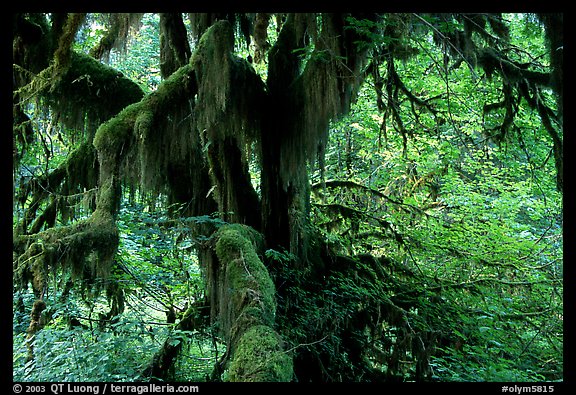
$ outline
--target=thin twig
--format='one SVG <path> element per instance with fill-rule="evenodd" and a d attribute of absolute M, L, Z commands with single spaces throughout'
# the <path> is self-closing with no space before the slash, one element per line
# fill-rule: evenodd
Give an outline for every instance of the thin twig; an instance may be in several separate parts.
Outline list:
<path fill-rule="evenodd" d="M 284 353 L 288 353 L 300 347 L 304 347 L 313 345 L 321 342 L 325 340 L 328 336 L 329 335 L 327 335 L 322 338 L 318 340 L 308 343 L 302 343 L 295 346 L 289 349 L 284 351 Z"/>

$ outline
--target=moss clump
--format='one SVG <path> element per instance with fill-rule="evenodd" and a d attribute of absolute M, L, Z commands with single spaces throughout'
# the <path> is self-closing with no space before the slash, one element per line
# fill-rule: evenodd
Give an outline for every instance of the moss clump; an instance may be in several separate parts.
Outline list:
<path fill-rule="evenodd" d="M 225 332 L 230 333 L 238 318 L 245 309 L 254 308 L 259 313 L 251 314 L 261 318 L 260 322 L 270 325 L 274 322 L 276 307 L 274 296 L 275 288 L 266 268 L 255 251 L 255 245 L 252 241 L 258 242 L 259 237 L 254 230 L 246 226 L 235 224 L 221 228 L 217 233 L 216 253 L 221 264 L 220 277 L 217 282 L 221 296 L 220 317 L 221 323 Z"/>
<path fill-rule="evenodd" d="M 73 279 L 85 280 L 82 284 L 91 285 L 95 279 L 108 278 L 119 241 L 119 236 L 111 214 L 100 209 L 95 211 L 89 219 L 79 221 L 72 225 L 52 228 L 33 235 L 22 235 L 14 237 L 13 244 L 14 255 L 13 259 L 13 272 L 16 280 L 23 288 L 31 282 L 36 296 L 41 296 L 47 285 L 49 273 L 59 270 L 70 273 Z"/>
<path fill-rule="evenodd" d="M 261 118 L 261 111 L 265 100 L 264 83 L 248 62 L 233 55 L 234 45 L 234 34 L 232 26 L 226 21 L 218 21 L 207 30 L 200 40 L 196 50 L 190 61 L 190 65 L 194 68 L 198 83 L 198 94 L 196 118 L 196 125 L 198 130 L 205 130 L 205 138 L 210 141 L 230 137 L 237 141 L 239 148 L 257 138 L 259 129 L 259 125 L 257 120 Z"/>
<path fill-rule="evenodd" d="M 271 328 L 274 324 L 276 311 L 275 288 L 269 273 L 256 252 L 262 248 L 262 238 L 260 234 L 248 226 L 237 224 L 223 226 L 216 232 L 216 252 L 220 269 L 209 271 L 218 277 L 208 282 L 218 289 L 210 291 L 218 293 L 218 318 L 220 327 L 227 341 L 230 356 L 229 381 L 290 381 L 292 377 L 293 367 L 291 358 L 283 351 L 280 336 Z"/>
<path fill-rule="evenodd" d="M 123 176 L 134 185 L 138 185 L 147 190 L 160 192 L 166 185 L 170 166 L 175 162 L 180 162 L 188 158 L 195 147 L 195 141 L 191 136 L 193 132 L 187 133 L 182 129 L 189 125 L 183 121 L 190 116 L 191 104 L 190 100 L 196 92 L 196 83 L 192 67 L 186 64 L 160 85 L 156 91 L 148 95 L 138 102 L 127 106 L 116 116 L 98 127 L 93 143 L 98 152 L 101 169 L 101 183 L 115 173 Z"/>
<path fill-rule="evenodd" d="M 292 380 L 293 372 L 293 361 L 282 348 L 282 342 L 279 336 L 271 327 L 264 325 L 255 325 L 248 329 L 239 340 L 233 361 L 231 362 L 228 373 L 228 380 L 234 382 L 287 382 Z"/>
<path fill-rule="evenodd" d="M 101 63 L 88 55 L 72 52 L 70 59 L 70 65 L 68 69 L 46 95 L 53 108 L 62 113 L 62 120 L 67 126 L 81 129 L 84 125 L 85 117 L 92 123 L 97 124 L 110 118 L 132 103 L 140 101 L 144 94 L 139 86 L 116 70 Z"/>
<path fill-rule="evenodd" d="M 225 111 L 230 91 L 232 87 L 229 85 L 231 53 L 234 47 L 234 36 L 232 28 L 228 22 L 220 21 L 211 26 L 201 38 L 194 54 L 190 61 L 196 72 L 198 79 L 201 83 L 199 95 L 199 99 L 207 104 L 202 112 L 204 116 L 203 123 L 205 125 L 216 123 L 219 115 Z"/>
<path fill-rule="evenodd" d="M 118 114 L 118 115 L 104 123 L 99 127 L 93 141 L 94 146 L 100 154 L 106 152 L 120 151 L 124 142 L 131 136 L 135 120 L 141 108 L 141 103 L 136 103 L 127 107 Z"/>

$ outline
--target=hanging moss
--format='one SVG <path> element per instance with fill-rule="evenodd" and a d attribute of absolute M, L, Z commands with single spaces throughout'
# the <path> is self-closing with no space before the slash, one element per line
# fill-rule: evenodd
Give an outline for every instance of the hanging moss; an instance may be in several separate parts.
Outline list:
<path fill-rule="evenodd" d="M 227 213 L 223 219 L 232 222 L 240 222 L 259 227 L 260 213 L 253 208 L 258 207 L 258 197 L 252 185 L 248 168 L 250 147 L 259 141 L 263 104 L 266 98 L 263 82 L 248 62 L 233 55 L 234 45 L 234 34 L 231 23 L 220 20 L 210 27 L 202 37 L 191 60 L 198 84 L 198 93 L 195 101 L 194 116 L 194 124 L 202 139 L 202 145 L 208 148 L 207 155 L 213 181 L 217 188 L 215 194 L 220 212 Z"/>
<path fill-rule="evenodd" d="M 234 40 L 230 24 L 224 21 L 215 24 L 203 36 L 189 64 L 179 68 L 154 91 L 136 104 L 126 107 L 119 115 L 100 126 L 94 140 L 101 165 L 101 181 L 115 172 L 131 184 L 155 193 L 175 191 L 172 196 L 181 195 L 184 188 L 169 174 L 175 169 L 186 169 L 189 173 L 205 168 L 207 173 L 207 162 L 203 162 L 202 147 L 218 148 L 208 150 L 208 159 L 213 169 L 213 180 L 219 188 L 214 195 L 220 199 L 219 209 L 223 212 L 235 212 L 237 217 L 231 219 L 256 225 L 259 220 L 259 213 L 238 213 L 238 204 L 245 196 L 250 196 L 256 207 L 258 199 L 251 184 L 247 164 L 246 147 L 251 145 L 258 133 L 259 105 L 263 100 L 264 94 L 263 83 L 248 63 L 232 55 Z M 204 192 L 201 199 L 205 199 L 210 187 L 195 175 L 188 174 L 181 178 L 195 182 L 197 191 L 186 195 L 200 199 L 199 192 Z M 252 220 L 242 219 L 249 216 Z"/>
<path fill-rule="evenodd" d="M 283 147 L 282 162 L 287 164 L 283 170 L 282 178 L 286 180 L 293 179 L 299 171 L 299 163 L 315 161 L 319 153 L 323 153 L 327 139 L 329 123 L 347 112 L 363 77 L 362 69 L 366 61 L 367 49 L 360 49 L 362 39 L 366 39 L 345 26 L 344 16 L 327 14 L 322 19 L 322 28 L 312 53 L 303 71 L 291 86 L 296 123 Z M 315 20 L 310 20 L 308 24 L 315 24 Z"/>
<path fill-rule="evenodd" d="M 98 125 L 116 114 L 127 105 L 141 99 L 143 94 L 139 86 L 115 70 L 101 63 L 89 56 L 72 51 L 71 47 L 76 33 L 85 19 L 85 14 L 71 14 L 65 19 L 56 14 L 53 18 L 52 31 L 42 15 L 32 14 L 27 19 L 18 14 L 16 18 L 18 28 L 15 33 L 14 44 L 14 62 L 17 68 L 15 75 L 18 89 L 14 91 L 21 101 L 36 99 L 36 106 L 51 108 L 54 112 L 53 116 L 68 127 L 86 131 L 87 138 L 91 139 Z M 27 32 L 28 26 L 40 28 L 31 29 L 38 32 L 33 40 Z"/>
<path fill-rule="evenodd" d="M 139 185 L 147 191 L 161 191 L 169 185 L 170 170 L 173 166 L 184 163 L 191 168 L 187 171 L 197 171 L 200 166 L 196 163 L 189 163 L 197 160 L 200 144 L 197 133 L 193 128 L 193 115 L 194 105 L 191 99 L 197 91 L 196 82 L 193 71 L 189 64 L 176 71 L 169 79 L 163 82 L 156 91 L 145 98 L 135 121 L 133 133 L 137 147 L 137 159 L 140 166 L 139 173 Z"/>
<path fill-rule="evenodd" d="M 34 235 L 15 236 L 13 240 L 13 249 L 15 253 L 13 265 L 14 278 L 24 288 L 30 281 L 36 294 L 41 295 L 47 285 L 49 273 L 59 270 L 71 273 L 74 279 L 84 280 L 86 285 L 93 283 L 96 278 L 107 278 L 115 255 L 119 240 L 118 233 L 111 216 L 97 210 L 89 219 L 80 221 L 72 225 L 52 228 Z"/>
<path fill-rule="evenodd" d="M 269 52 L 268 86 L 271 100 L 265 120 L 265 129 L 262 134 L 262 169 L 263 229 L 272 248 L 284 248 L 298 257 L 298 262 L 314 267 L 318 262 L 309 259 L 319 254 L 311 249 L 316 245 L 309 229 L 309 187 L 308 166 L 318 158 L 322 161 L 327 139 L 329 123 L 347 112 L 364 74 L 363 66 L 366 60 L 368 37 L 362 37 L 346 26 L 346 15 L 322 15 L 320 30 L 316 25 L 316 18 L 301 14 L 289 16 L 282 28 L 275 46 Z M 304 33 L 309 26 L 315 38 L 313 49 L 306 59 L 295 54 L 304 44 Z"/>
<path fill-rule="evenodd" d="M 101 39 L 97 46 L 96 46 L 90 50 L 90 55 L 97 59 L 107 59 L 110 52 L 113 48 L 115 48 L 121 51 L 125 51 L 130 29 L 138 27 L 144 14 L 142 13 L 110 13 L 112 14 L 106 15 L 110 24 L 110 28 Z"/>
<path fill-rule="evenodd" d="M 37 100 L 36 104 L 50 108 L 59 116 L 59 121 L 68 127 L 87 132 L 86 139 L 91 139 L 98 125 L 115 115 L 129 104 L 139 101 L 143 97 L 143 92 L 139 86 L 114 69 L 105 65 L 86 55 L 73 52 L 70 55 L 69 66 L 65 69 L 60 71 L 64 74 L 57 74 L 53 64 L 41 71 L 26 85 L 15 91 L 15 95 L 19 95 L 24 101 L 34 98 L 46 99 L 45 101 Z"/>
<path fill-rule="evenodd" d="M 116 251 L 118 240 L 114 219 L 119 207 L 121 192 L 121 179 L 126 173 L 139 175 L 138 184 L 156 191 L 165 185 L 166 170 L 171 158 L 178 157 L 182 149 L 178 145 L 189 148 L 188 137 L 185 132 L 178 135 L 169 133 L 183 130 L 175 128 L 164 128 L 167 122 L 164 114 L 172 112 L 175 103 L 183 103 L 190 110 L 188 99 L 196 92 L 191 66 L 184 66 L 176 72 L 155 91 L 136 103 L 127 106 L 116 116 L 103 123 L 98 129 L 92 143 L 98 154 L 98 161 L 100 165 L 99 178 L 99 186 L 95 210 L 89 220 L 77 224 L 72 228 L 67 228 L 61 244 L 70 249 L 70 260 L 66 259 L 62 262 L 74 261 L 78 265 L 70 267 L 75 274 L 90 278 L 106 275 L 107 267 L 102 264 L 111 261 Z M 83 255 L 77 255 L 77 246 L 80 242 L 84 243 Z M 136 154 L 139 160 L 128 163 Z M 50 254 L 44 253 L 44 262 Z M 53 233 L 45 233 L 50 239 Z M 182 113 L 179 122 L 185 117 Z"/>
<path fill-rule="evenodd" d="M 57 112 L 61 113 L 61 120 L 69 127 L 83 130 L 87 121 L 95 130 L 97 125 L 117 114 L 129 104 L 139 101 L 143 96 L 143 90 L 136 84 L 116 70 L 103 64 L 91 57 L 77 52 L 72 52 L 70 56 L 70 65 L 67 72 L 63 74 L 59 80 L 46 95 L 49 103 Z"/>
<path fill-rule="evenodd" d="M 81 26 L 84 22 L 86 17 L 86 13 L 70 13 L 59 35 L 58 45 L 54 53 L 54 66 L 53 73 L 57 78 L 67 70 L 70 64 L 70 59 L 71 47 L 75 39 L 76 34 Z"/>
<path fill-rule="evenodd" d="M 94 138 L 93 143 L 98 152 L 100 157 L 113 157 L 120 160 L 128 155 L 129 151 L 137 147 L 135 143 L 137 141 L 140 146 L 141 162 L 152 168 L 166 168 L 165 163 L 159 163 L 159 159 L 167 162 L 172 154 L 180 152 L 179 150 L 162 152 L 156 150 L 169 143 L 158 124 L 159 118 L 165 118 L 165 114 L 171 111 L 171 107 L 182 101 L 187 104 L 186 99 L 195 93 L 195 83 L 189 66 L 184 66 L 160 85 L 158 89 L 138 102 L 128 106 L 116 116 L 100 126 Z M 187 140 L 184 132 L 184 137 L 167 147 L 174 148 Z M 113 167 L 117 165 L 114 161 L 109 161 Z"/>
<path fill-rule="evenodd" d="M 256 137 L 255 129 L 264 97 L 264 87 L 262 81 L 255 72 L 250 64 L 244 60 L 233 56 L 234 44 L 234 34 L 230 23 L 226 21 L 219 21 L 210 27 L 202 37 L 191 60 L 191 64 L 194 68 L 199 85 L 197 103 L 198 103 L 196 120 L 198 129 L 208 131 L 207 139 L 221 138 L 231 136 L 238 138 L 241 144 L 246 139 L 252 139 Z"/>
<path fill-rule="evenodd" d="M 38 97 L 36 105 L 49 107 L 53 111 L 50 115 L 66 126 L 84 131 L 84 142 L 71 152 L 66 161 L 48 175 L 25 186 L 19 191 L 23 202 L 32 194 L 32 201 L 23 221 L 18 227 L 21 233 L 35 233 L 44 228 L 52 226 L 58 212 L 65 223 L 69 217 L 69 205 L 59 197 L 52 200 L 44 211 L 35 220 L 36 212 L 44 201 L 54 192 L 61 196 L 69 196 L 83 193 L 96 187 L 99 176 L 99 165 L 95 149 L 92 145 L 92 139 L 98 126 L 115 115 L 129 104 L 141 100 L 143 93 L 138 86 L 115 70 L 85 55 L 69 51 L 73 34 L 84 19 L 82 15 L 72 15 L 62 26 L 63 31 L 60 42 L 59 51 L 56 55 L 58 61 L 42 71 L 24 88 L 24 92 Z M 29 223 L 33 226 L 28 229 Z M 27 99 L 25 94 L 22 99 Z"/>
<path fill-rule="evenodd" d="M 216 122 L 217 118 L 226 108 L 227 99 L 231 88 L 228 83 L 230 76 L 230 53 L 234 47 L 234 37 L 233 32 L 229 24 L 223 21 L 220 21 L 211 26 L 201 38 L 191 61 L 200 84 L 198 101 L 204 103 L 202 110 L 204 116 L 201 121 L 203 126 L 207 126 Z"/>

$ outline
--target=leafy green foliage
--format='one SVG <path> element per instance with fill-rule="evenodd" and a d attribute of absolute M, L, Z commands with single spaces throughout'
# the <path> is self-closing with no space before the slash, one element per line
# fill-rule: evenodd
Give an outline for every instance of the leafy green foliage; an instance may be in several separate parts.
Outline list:
<path fill-rule="evenodd" d="M 380 23 L 353 19 L 352 27 L 389 52 L 374 52 L 372 69 L 349 115 L 333 122 L 320 169 L 311 169 L 311 217 L 314 229 L 336 254 L 325 261 L 322 279 L 309 283 L 295 256 L 286 250 L 267 249 L 262 258 L 276 283 L 278 307 L 275 320 L 289 352 L 301 358 L 295 365 L 318 369 L 327 380 L 368 381 L 382 380 L 491 381 L 561 381 L 563 370 L 563 220 L 562 193 L 556 190 L 552 135 L 547 131 L 541 115 L 526 96 L 512 95 L 521 89 L 496 72 L 483 71 L 468 54 L 452 64 L 437 37 L 452 37 L 463 29 L 467 19 L 443 19 L 438 15 L 389 15 Z M 174 329 L 188 307 L 205 298 L 206 277 L 198 265 L 197 250 L 213 243 L 211 232 L 225 224 L 219 214 L 183 217 L 179 206 L 166 207 L 165 196 L 150 196 L 126 190 L 116 222 L 121 239 L 112 274 L 103 284 L 85 284 L 55 272 L 49 273 L 44 328 L 31 340 L 25 339 L 34 297 L 28 289 L 15 293 L 13 328 L 14 381 L 132 381 L 140 378 L 144 368 L 162 344 L 183 345 L 174 368 L 174 380 L 204 381 L 224 350 L 207 325 L 191 331 Z M 16 191 L 27 180 L 49 174 L 84 136 L 82 131 L 56 125 L 56 114 L 42 112 L 40 102 L 24 108 L 38 134 L 35 140 L 15 146 L 21 151 L 14 177 Z M 130 52 L 111 51 L 110 64 L 150 92 L 159 85 L 158 14 L 146 14 L 128 44 Z M 535 18 L 513 14 L 503 16 L 509 28 L 505 50 L 509 60 L 538 73 L 550 68 L 542 27 Z M 97 13 L 79 34 L 75 49 L 87 53 L 107 33 Z M 303 42 L 293 54 L 320 62 L 326 54 Z M 259 188 L 258 146 L 252 145 L 248 155 L 252 182 Z M 486 32 L 475 31 L 470 38 L 479 47 L 497 35 L 497 25 L 485 26 Z M 87 216 L 90 207 L 77 204 L 70 218 L 57 217 L 56 226 Z M 19 224 L 32 203 L 29 197 L 14 206 L 14 226 Z M 556 100 L 550 89 L 541 89 L 539 101 L 554 110 Z M 272 18 L 267 32 L 271 42 L 277 38 L 280 21 Z M 254 50 L 237 42 L 235 49 L 244 59 Z M 267 74 L 265 62 L 253 65 L 264 81 Z M 34 346 L 35 359 L 27 362 L 29 344 Z M 321 369 L 310 360 L 326 363 Z"/>
<path fill-rule="evenodd" d="M 111 64 L 134 81 L 138 81 L 146 92 L 156 89 L 160 82 L 159 53 L 158 49 L 159 43 L 159 18 L 158 14 L 144 14 L 142 22 L 142 28 L 138 29 L 138 33 L 132 38 L 130 55 L 116 52 L 112 54 L 111 60 Z"/>
<path fill-rule="evenodd" d="M 68 329 L 56 327 L 47 328 L 39 332 L 35 340 L 35 349 L 36 357 L 33 361 L 25 363 L 26 351 L 24 335 L 14 336 L 14 372 L 13 377 L 15 381 L 33 381 L 37 382 L 52 381 L 72 382 L 99 381 L 132 382 L 142 380 L 142 372 L 149 361 L 141 356 L 151 355 L 158 349 L 161 340 L 167 336 L 167 329 L 150 328 L 141 321 L 128 321 L 124 319 L 113 324 L 113 331 L 102 331 L 98 329 L 87 331 L 80 328 Z M 171 332 L 172 341 L 187 341 L 187 347 L 180 360 L 179 377 L 187 381 L 204 381 L 215 360 L 212 344 L 198 337 L 193 341 L 194 333 L 177 333 Z"/>
<path fill-rule="evenodd" d="M 177 363 L 179 367 L 177 377 L 194 381 L 204 381 L 218 356 L 215 344 L 207 332 L 172 330 L 169 318 L 173 314 L 173 321 L 182 315 L 187 306 L 204 297 L 203 277 L 198 267 L 195 257 L 196 244 L 210 240 L 207 236 L 193 240 L 188 237 L 189 224 L 212 224 L 217 227 L 223 223 L 220 219 L 209 216 L 184 218 L 174 221 L 158 211 L 151 212 L 145 205 L 125 200 L 117 222 L 122 235 L 116 268 L 109 282 L 120 290 L 127 311 L 114 311 L 118 315 L 107 318 L 107 305 L 112 304 L 114 295 L 100 296 L 78 293 L 64 299 L 64 295 L 58 293 L 46 299 L 51 313 L 45 317 L 47 326 L 33 339 L 35 359 L 26 363 L 26 343 L 25 332 L 29 318 L 26 312 L 34 300 L 26 291 L 21 297 L 22 305 L 14 321 L 14 379 L 20 381 L 132 381 L 140 379 L 144 369 L 150 360 L 141 356 L 152 356 L 165 340 L 186 344 Z M 69 327 L 70 317 L 74 318 L 81 326 Z M 55 276 L 54 281 L 66 281 Z"/>
<path fill-rule="evenodd" d="M 442 68 L 441 53 L 420 39 L 420 53 L 407 62 L 397 64 L 397 70 L 407 89 L 422 102 L 432 106 L 417 106 L 407 93 L 395 104 L 404 123 L 374 107 L 376 96 L 368 89 L 360 92 L 359 100 L 349 116 L 334 125 L 322 174 L 317 172 L 313 216 L 325 238 L 344 253 L 366 253 L 385 256 L 402 263 L 419 277 L 413 291 L 426 293 L 435 289 L 436 296 L 456 309 L 453 315 L 444 314 L 441 328 L 426 318 L 428 329 L 442 331 L 431 361 L 435 379 L 459 381 L 502 381 L 557 380 L 562 378 L 562 199 L 551 176 L 556 170 L 549 159 L 551 142 L 536 112 L 525 103 L 519 102 L 518 114 L 504 140 L 493 139 L 492 130 L 503 122 L 504 113 L 482 113 L 483 105 L 503 99 L 495 81 L 476 77 L 468 66 L 447 71 Z M 517 51 L 519 59 L 535 59 L 543 53 L 541 37 L 532 30 L 523 52 Z M 512 16 L 511 37 L 527 39 L 517 16 Z M 419 303 L 417 317 L 434 316 L 435 304 Z M 370 294 L 369 288 L 356 289 L 347 284 L 342 292 L 350 297 Z"/>
<path fill-rule="evenodd" d="M 24 348 L 22 337 L 18 337 L 15 343 L 15 363 L 14 380 L 21 381 L 134 381 L 139 379 L 144 362 L 140 356 L 150 354 L 157 346 L 149 339 L 145 330 L 138 322 L 124 322 L 115 324 L 115 333 L 96 331 L 92 333 L 79 329 L 57 329 L 47 328 L 39 332 L 35 340 L 35 348 L 36 358 L 22 369 L 20 364 L 24 355 L 20 354 Z"/>

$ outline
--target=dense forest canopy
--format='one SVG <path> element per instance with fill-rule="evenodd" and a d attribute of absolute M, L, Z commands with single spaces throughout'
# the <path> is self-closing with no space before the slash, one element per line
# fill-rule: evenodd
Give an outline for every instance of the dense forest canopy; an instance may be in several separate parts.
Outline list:
<path fill-rule="evenodd" d="M 485 381 L 561 381 L 563 371 L 563 14 L 429 13 L 22 13 L 13 16 L 13 377 L 17 381 L 281 381 L 314 382 Z"/>

